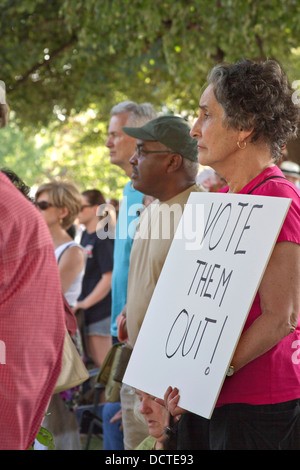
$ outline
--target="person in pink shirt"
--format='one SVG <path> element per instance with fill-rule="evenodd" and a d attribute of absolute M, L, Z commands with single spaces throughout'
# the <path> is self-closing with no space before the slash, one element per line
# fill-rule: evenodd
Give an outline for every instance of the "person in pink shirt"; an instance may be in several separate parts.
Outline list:
<path fill-rule="evenodd" d="M 0 450 L 26 450 L 31 447 L 38 432 L 61 370 L 63 348 L 65 333 L 65 311 L 59 275 L 51 238 L 47 226 L 35 206 L 19 191 L 5 174 L 0 171 L 0 212 L 1 216 L 0 229 L 0 405 Z M 0 113 L 4 124 L 4 111 L 0 108 Z"/>
<path fill-rule="evenodd" d="M 250 311 L 211 419 L 207 420 L 182 410 L 179 403 L 180 391 L 169 387 L 165 395 L 165 404 L 178 422 L 178 449 L 300 449 L 300 360 L 299 356 L 300 334 L 299 314 L 300 308 L 300 193 L 296 186 L 287 180 L 276 164 L 282 156 L 282 150 L 289 139 L 296 137 L 300 110 L 292 100 L 292 92 L 281 66 L 274 59 L 260 62 L 243 59 L 235 64 L 220 64 L 213 69 L 208 78 L 208 85 L 201 96 L 199 106 L 199 116 L 190 134 L 198 141 L 198 159 L 201 164 L 211 166 L 229 185 L 221 190 L 226 200 L 226 193 L 252 194 L 290 198 L 292 202 Z"/>

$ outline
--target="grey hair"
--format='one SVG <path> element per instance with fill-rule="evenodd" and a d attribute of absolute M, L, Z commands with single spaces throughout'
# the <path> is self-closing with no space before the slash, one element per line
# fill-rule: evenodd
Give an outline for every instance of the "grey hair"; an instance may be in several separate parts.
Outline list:
<path fill-rule="evenodd" d="M 218 102 L 224 108 L 227 124 L 234 129 L 242 128 L 248 130 L 253 129 L 251 142 L 261 140 L 268 144 L 275 162 L 282 157 L 282 150 L 287 141 L 297 137 L 299 121 L 299 109 L 292 99 L 292 90 L 286 75 L 281 66 L 277 61 L 271 59 L 263 61 L 254 61 L 247 59 L 243 59 L 234 64 L 218 64 L 212 70 L 208 78 L 208 83 L 213 85 L 214 94 Z"/>
<path fill-rule="evenodd" d="M 132 101 L 123 101 L 114 106 L 111 110 L 111 114 L 112 116 L 124 113 L 129 113 L 129 117 L 127 122 L 127 126 L 128 125 L 135 127 L 141 126 L 157 117 L 157 113 L 151 103 L 146 103 L 138 104 Z"/>
<path fill-rule="evenodd" d="M 199 170 L 199 163 L 183 157 L 182 160 L 182 167 L 185 171 L 188 176 L 189 177 L 195 181 Z"/>

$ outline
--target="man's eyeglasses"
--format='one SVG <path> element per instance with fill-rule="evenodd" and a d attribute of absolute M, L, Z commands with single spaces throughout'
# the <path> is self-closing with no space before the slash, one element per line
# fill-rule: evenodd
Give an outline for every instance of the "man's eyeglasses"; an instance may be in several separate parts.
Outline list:
<path fill-rule="evenodd" d="M 80 209 L 80 212 L 84 210 L 84 208 L 89 207 L 93 207 L 93 205 L 89 204 L 91 205 L 82 205 Z"/>
<path fill-rule="evenodd" d="M 144 151 L 143 146 L 136 146 L 135 149 L 135 153 L 136 153 L 138 158 L 142 157 L 140 156 L 145 156 L 149 154 L 164 153 L 175 153 L 171 150 L 167 150 L 155 151 L 151 151 L 145 150 Z"/>
<path fill-rule="evenodd" d="M 52 206 L 54 205 L 46 201 L 42 201 L 38 202 L 35 202 L 35 204 L 39 209 L 45 211 L 43 210 L 47 210 L 50 207 L 54 207 Z"/>

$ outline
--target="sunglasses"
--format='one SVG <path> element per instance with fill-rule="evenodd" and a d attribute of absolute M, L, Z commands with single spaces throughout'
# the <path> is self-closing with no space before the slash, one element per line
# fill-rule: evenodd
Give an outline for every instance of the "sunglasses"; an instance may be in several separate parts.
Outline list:
<path fill-rule="evenodd" d="M 35 202 L 35 204 L 39 209 L 45 211 L 43 210 L 47 210 L 50 207 L 54 207 L 52 206 L 54 205 L 46 201 L 42 201 L 38 202 Z"/>
<path fill-rule="evenodd" d="M 94 206 L 90 204 L 88 205 L 87 203 L 86 205 L 82 205 L 80 209 L 80 212 L 84 210 L 84 209 L 88 207 L 92 207 Z"/>

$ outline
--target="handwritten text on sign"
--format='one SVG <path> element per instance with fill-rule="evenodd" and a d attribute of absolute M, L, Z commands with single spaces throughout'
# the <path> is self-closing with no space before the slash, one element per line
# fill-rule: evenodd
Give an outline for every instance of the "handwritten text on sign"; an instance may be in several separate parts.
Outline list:
<path fill-rule="evenodd" d="M 234 351 L 284 219 L 290 204 L 290 199 L 230 194 L 192 193 L 178 228 L 152 298 L 125 375 L 123 382 L 161 398 L 169 385 L 176 386 L 180 389 L 180 406 L 209 419 L 213 410 Z M 197 214 L 203 218 L 201 238 L 197 233 L 196 242 L 191 243 L 191 235 Z"/>

